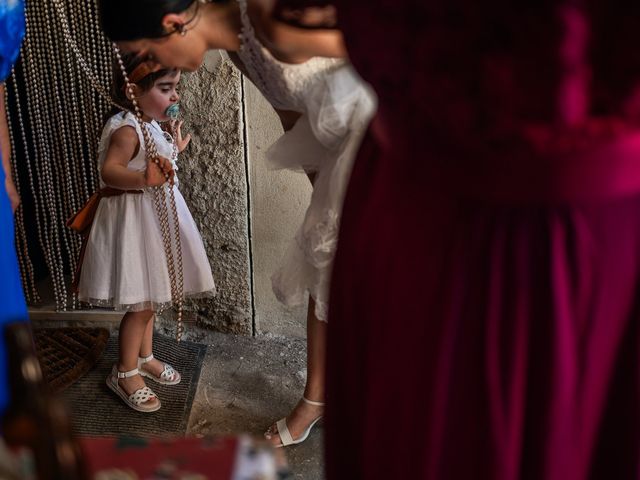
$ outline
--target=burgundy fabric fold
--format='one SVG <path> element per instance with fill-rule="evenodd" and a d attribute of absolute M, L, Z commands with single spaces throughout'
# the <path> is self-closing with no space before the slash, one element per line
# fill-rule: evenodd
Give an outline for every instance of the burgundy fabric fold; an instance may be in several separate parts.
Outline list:
<path fill-rule="evenodd" d="M 379 95 L 380 108 L 356 161 L 344 207 L 340 240 L 334 268 L 329 317 L 326 444 L 328 479 L 428 479 L 567 480 L 640 479 L 640 134 L 638 123 L 640 79 L 640 3 L 593 0 L 512 2 L 457 0 L 350 0 L 337 3 L 353 64 Z"/>

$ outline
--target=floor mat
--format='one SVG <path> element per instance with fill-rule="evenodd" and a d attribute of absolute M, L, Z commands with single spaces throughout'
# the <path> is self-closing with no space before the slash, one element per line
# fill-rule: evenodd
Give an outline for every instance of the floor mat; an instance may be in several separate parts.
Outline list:
<path fill-rule="evenodd" d="M 143 413 L 133 410 L 105 385 L 105 381 L 117 359 L 118 349 L 118 340 L 116 335 L 109 340 L 105 351 L 96 368 L 64 392 L 64 397 L 73 414 L 74 428 L 79 435 L 90 436 L 132 435 L 155 436 L 185 434 L 193 400 L 195 395 L 206 350 L 206 345 L 183 341 L 179 343 L 172 337 L 158 335 L 154 337 L 154 356 L 159 359 L 172 365 L 182 376 L 181 384 L 170 386 L 160 385 L 149 379 L 145 379 L 148 386 L 156 393 L 162 404 L 161 410 L 151 413 Z"/>

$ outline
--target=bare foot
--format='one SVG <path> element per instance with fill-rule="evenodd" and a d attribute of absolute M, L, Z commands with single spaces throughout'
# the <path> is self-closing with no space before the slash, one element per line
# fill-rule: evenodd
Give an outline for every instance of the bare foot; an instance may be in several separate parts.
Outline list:
<path fill-rule="evenodd" d="M 292 412 L 286 417 L 286 425 L 293 439 L 295 440 L 299 439 L 308 427 L 318 418 L 322 416 L 324 408 L 321 406 L 317 406 L 308 404 L 301 399 L 294 408 Z M 280 446 L 282 443 L 276 424 L 274 422 L 265 433 L 265 437 L 275 446 Z"/>

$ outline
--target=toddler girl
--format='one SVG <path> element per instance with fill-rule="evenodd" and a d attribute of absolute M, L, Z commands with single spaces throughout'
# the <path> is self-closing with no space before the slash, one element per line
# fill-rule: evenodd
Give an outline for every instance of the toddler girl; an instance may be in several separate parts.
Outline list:
<path fill-rule="evenodd" d="M 174 300 L 170 270 L 179 271 L 176 258 L 166 259 L 166 240 L 163 236 L 152 187 L 164 186 L 165 192 L 173 191 L 179 228 L 179 245 L 173 237 L 170 242 L 174 252 L 178 246 L 182 264 L 182 293 L 186 296 L 214 295 L 215 287 L 207 257 L 199 232 L 180 192 L 175 174 L 177 153 L 183 150 L 191 138 L 181 136 L 179 123 L 174 138 L 157 123 L 168 121 L 171 110 L 176 108 L 179 97 L 176 88 L 180 79 L 180 71 L 161 69 L 134 56 L 125 56 L 121 58 L 130 82 L 128 87 L 119 66 L 114 69 L 113 101 L 130 109 L 113 115 L 106 123 L 100 140 L 98 164 L 101 179 L 98 205 L 87 239 L 78 279 L 78 298 L 82 302 L 126 311 L 119 328 L 119 360 L 106 380 L 107 386 L 135 411 L 156 412 L 161 406 L 160 401 L 144 381 L 143 376 L 164 385 L 174 385 L 180 382 L 180 374 L 169 365 L 154 358 L 152 352 L 154 313 L 171 306 Z M 154 144 L 159 163 L 150 162 L 147 153 L 149 139 Z M 169 232 L 173 235 L 175 221 L 169 206 Z M 142 125 L 136 117 L 134 101 L 142 114 Z M 142 127 L 146 128 L 149 137 L 146 142 Z M 165 177 L 170 172 L 170 183 Z M 163 195 L 161 201 L 169 203 Z"/>

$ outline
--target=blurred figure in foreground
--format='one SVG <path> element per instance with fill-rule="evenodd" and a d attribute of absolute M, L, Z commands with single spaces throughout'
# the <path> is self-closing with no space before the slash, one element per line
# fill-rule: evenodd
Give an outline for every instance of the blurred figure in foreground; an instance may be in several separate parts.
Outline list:
<path fill-rule="evenodd" d="M 5 324 L 27 318 L 27 311 L 23 293 L 14 242 L 13 212 L 19 203 L 19 197 L 11 178 L 10 158 L 11 154 L 5 104 L 4 82 L 11 72 L 12 67 L 18 56 L 25 28 L 24 7 L 24 0 L 0 0 L 0 154 L 3 168 L 0 168 L 0 272 L 2 272 L 2 281 L 0 285 L 0 416 L 8 404 L 7 362 L 4 339 L 1 332 Z"/>
<path fill-rule="evenodd" d="M 379 95 L 379 112 L 360 151 L 347 194 L 331 292 L 328 350 L 327 470 L 329 479 L 631 479 L 639 476 L 639 431 L 640 165 L 640 3 L 599 1 L 474 2 L 463 0 L 339 1 L 335 4 L 353 64 Z"/>

